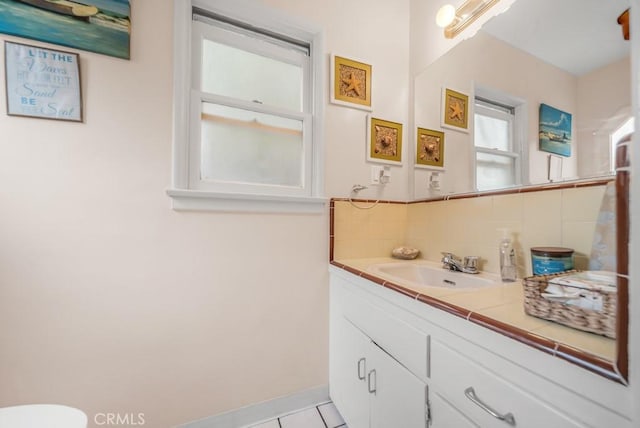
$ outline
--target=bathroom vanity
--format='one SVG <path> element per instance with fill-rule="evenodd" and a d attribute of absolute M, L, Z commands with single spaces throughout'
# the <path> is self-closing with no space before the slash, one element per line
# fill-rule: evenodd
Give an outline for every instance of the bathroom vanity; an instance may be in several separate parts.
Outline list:
<path fill-rule="evenodd" d="M 330 395 L 350 428 L 381 427 L 525 427 L 631 427 L 628 412 L 631 407 L 625 386 L 570 362 L 571 354 L 568 348 L 557 345 L 551 351 L 536 343 L 536 335 L 530 335 L 531 343 L 521 337 L 514 341 L 507 328 L 502 333 L 482 325 L 484 317 L 470 311 L 466 317 L 454 313 L 461 309 L 431 295 L 427 289 L 416 290 L 396 285 L 375 275 L 357 263 L 334 261 L 330 267 Z M 500 284 L 493 293 L 511 293 L 514 289 Z M 474 291 L 463 293 L 470 297 Z"/>

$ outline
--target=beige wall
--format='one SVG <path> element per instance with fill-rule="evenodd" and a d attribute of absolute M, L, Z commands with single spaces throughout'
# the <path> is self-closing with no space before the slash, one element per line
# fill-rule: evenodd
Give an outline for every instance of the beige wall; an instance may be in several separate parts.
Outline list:
<path fill-rule="evenodd" d="M 63 403 L 84 409 L 91 422 L 96 412 L 145 413 L 146 427 L 167 427 L 328 383 L 328 356 L 327 215 L 272 215 L 173 212 L 164 190 L 170 185 L 172 110 L 172 2 L 168 0 L 132 0 L 132 60 L 126 61 L 81 51 L 86 121 L 78 124 L 6 116 L 3 102 L 0 108 L 0 406 L 40 402 Z M 408 63 L 408 0 L 393 3 L 382 0 L 328 1 L 321 8 L 313 1 L 268 0 L 269 4 L 326 28 L 325 51 L 360 58 L 373 64 L 375 114 L 404 123 L 407 119 Z M 365 158 L 365 111 L 326 105 L 326 195 L 345 196 L 353 184 L 371 177 Z M 394 167 L 391 184 L 380 194 L 391 199 L 406 197 L 406 172 Z M 3 35 L 0 40 L 21 40 Z M 6 97 L 1 84 L 0 99 Z"/>
<path fill-rule="evenodd" d="M 577 132 L 577 138 L 580 148 L 578 155 L 578 174 L 581 178 L 604 174 L 610 172 L 610 134 L 618 128 L 631 117 L 631 94 L 630 59 L 626 58 L 596 70 L 577 79 L 577 113 L 575 117 Z"/>
<path fill-rule="evenodd" d="M 336 202 L 334 218 L 334 259 L 389 257 L 393 247 L 404 245 L 419 249 L 421 253 L 420 258 L 439 262 L 443 251 L 452 252 L 460 256 L 475 255 L 480 257 L 480 269 L 491 272 L 499 272 L 498 246 L 502 236 L 500 228 L 510 229 L 517 255 L 518 272 L 520 278 L 531 275 L 531 263 L 530 248 L 537 246 L 560 246 L 573 248 L 575 265 L 579 269 L 587 269 L 596 223 L 604 193 L 604 186 L 572 189 L 552 190 L 514 194 L 411 204 L 381 204 L 369 210 L 358 210 L 346 202 Z"/>

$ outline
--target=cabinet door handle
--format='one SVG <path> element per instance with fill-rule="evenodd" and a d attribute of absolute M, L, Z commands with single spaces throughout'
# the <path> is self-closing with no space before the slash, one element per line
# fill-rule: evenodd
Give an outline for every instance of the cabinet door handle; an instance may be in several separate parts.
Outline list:
<path fill-rule="evenodd" d="M 502 415 L 486 404 L 480 400 L 480 399 L 476 394 L 473 387 L 468 387 L 464 392 L 466 397 L 475 404 L 477 405 L 492 416 L 509 424 L 510 425 L 515 426 L 516 424 L 515 419 L 512 413 L 509 413 Z"/>
<path fill-rule="evenodd" d="M 358 360 L 357 367 L 357 375 L 359 380 L 365 380 L 366 374 L 366 359 L 363 357 Z"/>
<path fill-rule="evenodd" d="M 368 373 L 368 389 L 369 393 L 376 394 L 377 388 L 376 370 L 374 369 Z M 372 379 L 373 377 L 373 381 L 372 383 Z"/>

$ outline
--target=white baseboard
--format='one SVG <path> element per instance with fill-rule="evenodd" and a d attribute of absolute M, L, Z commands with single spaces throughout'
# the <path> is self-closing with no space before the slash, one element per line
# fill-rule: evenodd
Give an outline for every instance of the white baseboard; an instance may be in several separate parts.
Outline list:
<path fill-rule="evenodd" d="M 280 397 L 270 400 L 254 404 L 234 410 L 184 424 L 179 428 L 239 428 L 276 418 L 280 416 L 288 414 L 298 410 L 311 407 L 326 402 L 330 401 L 328 385 L 323 385 L 286 396 Z"/>

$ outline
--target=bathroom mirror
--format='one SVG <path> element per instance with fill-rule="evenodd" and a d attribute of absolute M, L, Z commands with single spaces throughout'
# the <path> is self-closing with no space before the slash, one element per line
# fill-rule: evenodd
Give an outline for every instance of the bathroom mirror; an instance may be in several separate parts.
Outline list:
<path fill-rule="evenodd" d="M 414 99 L 415 127 L 445 132 L 444 169 L 439 170 L 439 188 L 435 193 L 428 184 L 433 170 L 420 165 L 414 169 L 414 198 L 420 199 L 443 195 L 611 175 L 614 167 L 613 150 L 615 141 L 627 132 L 631 115 L 629 41 L 625 41 L 617 17 L 629 7 L 629 0 L 517 0 L 507 11 L 487 21 L 474 36 L 461 42 L 415 76 Z M 444 94 L 446 88 L 468 96 L 468 121 L 466 130 L 444 125 Z M 501 122 L 492 123 L 492 113 L 505 107 L 510 111 L 512 149 L 504 157 L 490 151 L 503 148 L 503 143 L 494 139 L 490 130 L 491 141 L 482 142 L 481 137 L 486 130 L 499 129 Z M 539 118 L 541 104 L 560 111 L 556 118 L 571 119 L 570 133 L 557 132 L 543 135 Z M 540 137 L 553 136 L 544 147 L 547 151 L 540 150 Z M 474 142 L 485 147 L 476 153 Z M 475 179 L 479 167 L 479 180 Z M 476 112 L 483 117 L 475 118 Z"/>
<path fill-rule="evenodd" d="M 630 0 L 516 0 L 507 11 L 487 21 L 475 35 L 459 43 L 415 76 L 414 87 L 414 127 L 444 132 L 444 164 L 438 169 L 418 165 L 414 170 L 414 198 L 418 200 L 472 192 L 550 183 L 611 176 L 615 168 L 615 143 L 632 131 L 630 42 L 625 40 L 617 19 L 630 5 Z M 623 380 L 627 376 L 626 285 L 619 289 L 617 356 L 609 363 Z M 468 96 L 468 117 L 466 129 L 447 126 L 444 119 L 446 88 Z M 521 148 L 501 157 L 503 148 L 486 122 L 476 126 L 475 113 L 491 118 L 504 118 L 506 113 L 513 128 L 510 135 L 514 145 Z M 571 118 L 569 135 L 541 127 L 541 105 L 560 110 L 557 121 Z M 628 238 L 628 229 L 618 227 L 618 272 L 625 273 L 622 251 Z M 481 173 L 499 177 L 483 189 L 476 179 L 476 156 L 480 161 Z M 476 150 L 475 136 L 484 134 L 483 150 Z M 544 147 L 547 151 L 540 149 L 540 138 L 553 139 L 558 141 Z M 435 188 L 429 185 L 433 172 L 438 172 L 439 187 Z"/>

